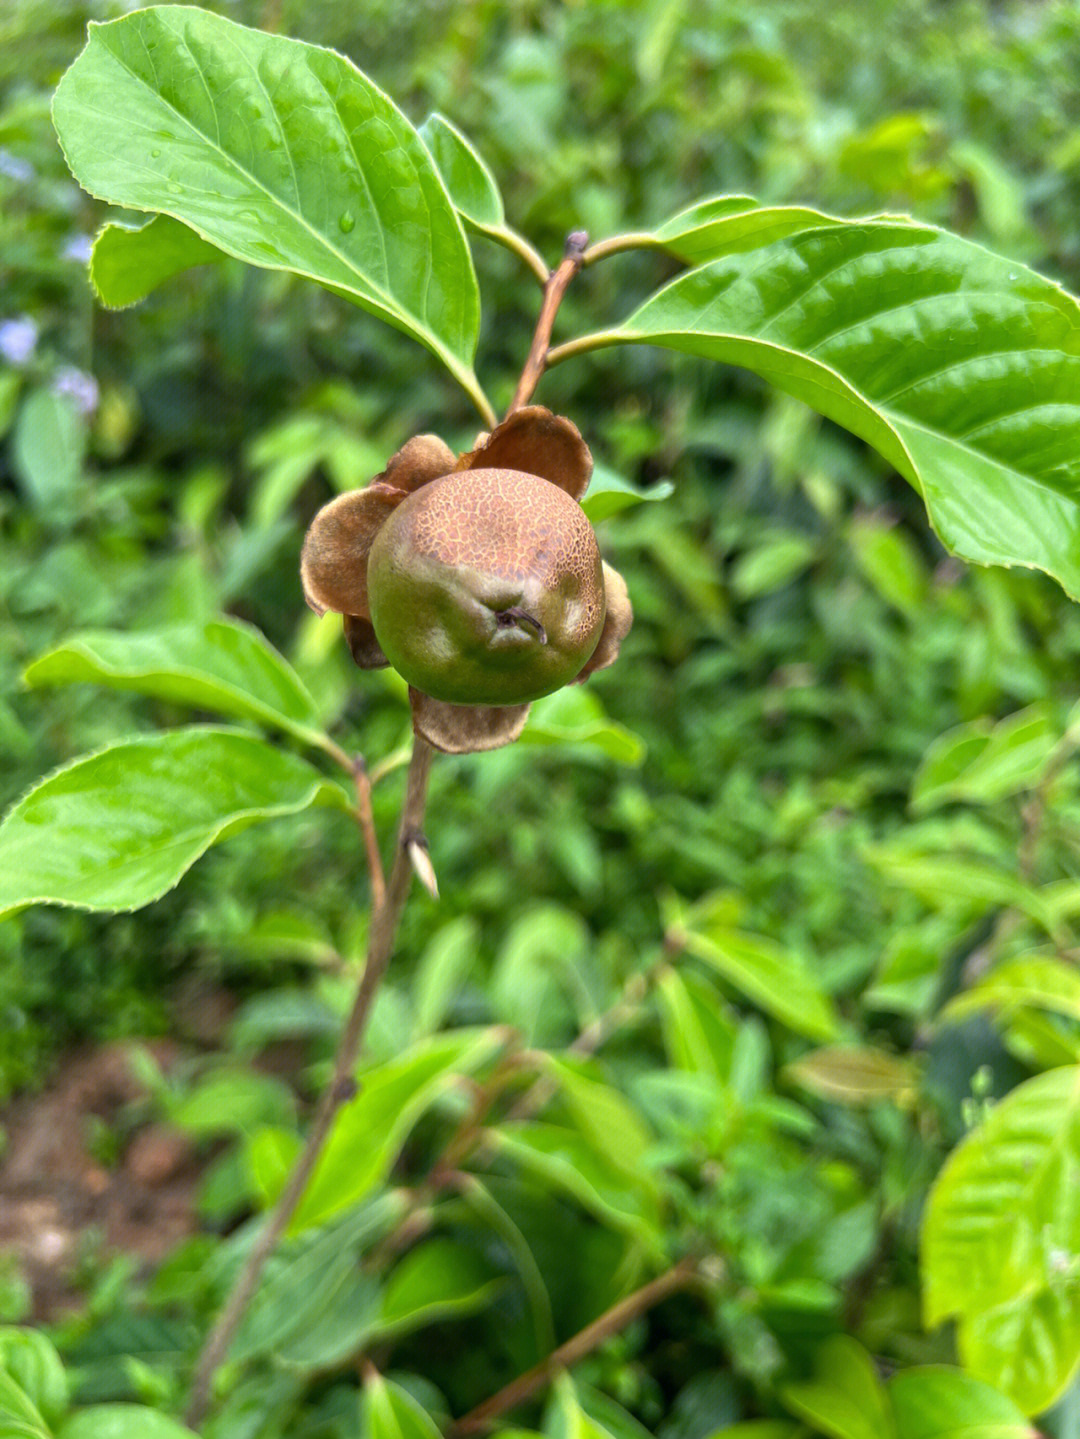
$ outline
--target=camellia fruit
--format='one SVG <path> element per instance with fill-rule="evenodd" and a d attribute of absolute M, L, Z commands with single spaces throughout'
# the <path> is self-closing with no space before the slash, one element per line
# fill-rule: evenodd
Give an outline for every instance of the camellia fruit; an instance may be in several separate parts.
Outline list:
<path fill-rule="evenodd" d="M 624 580 L 600 558 L 595 537 L 581 504 L 593 467 L 589 450 L 573 422 L 536 405 L 517 409 L 460 457 L 434 434 L 413 436 L 366 487 L 337 496 L 316 514 L 305 538 L 300 564 L 304 595 L 315 612 L 335 611 L 343 616 L 345 638 L 356 664 L 367 670 L 392 665 L 408 682 L 414 732 L 447 753 L 467 753 L 510 744 L 522 733 L 531 701 L 613 664 L 633 619 Z"/>
<path fill-rule="evenodd" d="M 394 510 L 375 538 L 369 558 L 368 589 L 371 619 L 377 638 L 391 664 L 409 683 L 433 698 L 458 704 L 517 705 L 546 695 L 575 679 L 592 655 L 602 633 L 606 611 L 602 564 L 594 533 L 580 505 L 563 490 L 541 478 L 515 470 L 479 468 L 449 475 L 416 491 Z"/>

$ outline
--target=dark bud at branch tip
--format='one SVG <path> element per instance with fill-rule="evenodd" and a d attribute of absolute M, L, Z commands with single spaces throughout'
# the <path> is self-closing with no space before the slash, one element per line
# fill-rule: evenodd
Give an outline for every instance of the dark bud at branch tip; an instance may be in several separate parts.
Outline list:
<path fill-rule="evenodd" d="M 568 235 L 565 243 L 564 254 L 566 258 L 576 258 L 582 256 L 588 245 L 588 233 L 584 231 L 574 231 Z"/>

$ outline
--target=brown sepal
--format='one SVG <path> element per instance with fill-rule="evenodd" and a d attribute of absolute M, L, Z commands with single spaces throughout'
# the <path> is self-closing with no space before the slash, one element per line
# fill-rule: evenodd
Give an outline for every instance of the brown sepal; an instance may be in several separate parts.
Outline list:
<path fill-rule="evenodd" d="M 606 601 L 606 614 L 604 626 L 596 648 L 577 678 L 575 682 L 583 681 L 596 671 L 612 664 L 617 659 L 621 643 L 632 627 L 633 613 L 626 585 L 621 575 L 605 562 L 602 566 Z"/>
<path fill-rule="evenodd" d="M 587 488 L 593 465 L 591 454 L 575 425 L 567 418 L 555 415 L 542 406 L 528 406 L 516 411 L 494 429 L 486 439 L 457 462 L 457 469 L 501 468 L 520 471 L 547 479 L 564 490 L 576 500 L 580 500 Z"/>
<path fill-rule="evenodd" d="M 354 661 L 361 669 L 375 669 L 389 667 L 389 662 L 380 645 L 370 620 L 352 615 L 345 615 L 343 619 L 344 635 Z"/>
<path fill-rule="evenodd" d="M 414 732 L 440 751 L 451 754 L 461 754 L 495 749 L 514 742 L 522 732 L 529 712 L 530 705 L 488 707 L 458 705 L 436 700 L 410 686 L 409 693 Z"/>
<path fill-rule="evenodd" d="M 331 501 L 317 512 L 305 537 L 301 558 L 301 577 L 306 602 L 318 615 L 330 610 L 340 613 L 368 617 L 367 564 L 371 546 L 377 533 L 396 505 L 406 498 L 407 491 L 376 480 L 364 489 L 346 493 Z"/>
<path fill-rule="evenodd" d="M 435 434 L 423 434 L 411 438 L 392 457 L 378 480 L 411 493 L 433 480 L 453 472 L 456 464 L 454 452 Z"/>

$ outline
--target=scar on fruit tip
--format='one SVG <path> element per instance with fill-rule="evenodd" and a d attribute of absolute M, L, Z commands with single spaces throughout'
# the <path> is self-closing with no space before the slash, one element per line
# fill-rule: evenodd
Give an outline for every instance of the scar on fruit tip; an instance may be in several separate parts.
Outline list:
<path fill-rule="evenodd" d="M 518 624 L 527 624 L 536 630 L 540 644 L 546 645 L 548 641 L 545 628 L 539 619 L 520 607 L 513 607 L 495 614 L 496 625 L 500 628 L 509 628 Z"/>

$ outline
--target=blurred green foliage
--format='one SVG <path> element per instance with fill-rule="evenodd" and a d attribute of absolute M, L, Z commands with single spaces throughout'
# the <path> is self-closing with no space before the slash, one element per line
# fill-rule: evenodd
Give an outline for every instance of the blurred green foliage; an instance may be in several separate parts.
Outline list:
<path fill-rule="evenodd" d="M 644 740 L 643 763 L 623 768 L 597 748 L 519 746 L 435 766 L 428 831 L 444 899 L 413 898 L 371 1041 L 375 1061 L 416 1054 L 440 1028 L 509 1024 L 530 1050 L 563 1050 L 613 1008 L 619 1018 L 579 1082 L 610 1085 L 625 1129 L 650 1135 L 636 1183 L 607 1171 L 584 1196 L 552 1159 L 558 1145 L 585 1174 L 580 1095 L 567 1075 L 543 1120 L 504 1129 L 488 1173 L 445 1206 L 432 1267 L 459 1276 L 455 1326 L 440 1347 L 400 1317 L 423 1269 L 399 1280 L 399 1328 L 374 1309 L 351 1335 L 355 1350 L 380 1334 L 402 1388 L 385 1397 L 389 1435 L 410 1393 L 432 1413 L 463 1413 L 642 1280 L 658 1234 L 669 1257 L 701 1244 L 721 1255 L 728 1280 L 708 1307 L 681 1296 L 580 1365 L 577 1403 L 614 1434 L 632 1431 L 603 1407 L 615 1401 L 665 1439 L 701 1439 L 728 1422 L 784 1414 L 782 1382 L 807 1379 L 818 1342 L 844 1329 L 891 1365 L 954 1360 L 951 1337 L 921 1331 L 915 1275 L 918 1224 L 930 1180 L 981 1102 L 1080 1054 L 1077 1013 L 1022 1001 L 937 1023 L 943 1005 L 987 970 L 1048 942 L 1072 960 L 1080 797 L 1071 749 L 1043 752 L 997 788 L 918 769 L 933 741 L 963 722 L 977 732 L 1030 705 L 1056 742 L 1077 696 L 1080 612 L 1043 576 L 959 567 L 929 535 L 919 500 L 865 447 L 743 374 L 634 349 L 557 368 L 537 398 L 576 420 L 602 464 L 638 484 L 674 481 L 673 497 L 605 520 L 600 540 L 628 581 L 637 619 L 618 665 L 589 683 L 611 717 Z M 408 340 L 321 291 L 229 263 L 182 275 L 131 311 L 95 308 L 83 261 L 104 213 L 71 182 L 48 120 L 49 96 L 92 20 L 124 13 L 123 4 L 14 0 L 0 17 L 0 327 L 0 401 L 0 802 L 70 756 L 179 717 L 166 703 L 90 688 L 24 692 L 21 670 L 77 627 L 140 628 L 227 611 L 256 624 L 293 661 L 347 746 L 378 762 L 407 740 L 409 711 L 395 679 L 354 670 L 334 625 L 304 613 L 295 560 L 307 519 L 330 494 L 366 481 L 409 434 L 431 429 L 463 448 L 476 430 L 466 402 Z M 1080 289 L 1080 136 L 1075 121 L 1080 5 L 903 0 L 873 15 L 852 0 L 725 0 L 427 3 L 219 0 L 209 9 L 344 51 L 418 122 L 437 109 L 473 139 L 499 179 L 510 220 L 552 259 L 570 228 L 602 235 L 651 225 L 700 196 L 728 190 L 850 214 L 891 209 L 950 226 Z M 209 1224 L 226 1227 L 274 1193 L 298 1133 L 292 1096 L 251 1064 L 272 1040 L 300 1038 L 313 1076 L 325 1073 L 366 929 L 355 835 L 346 819 L 315 814 L 254 830 L 208 856 L 179 889 L 139 916 L 30 911 L 0 925 L 0 1095 L 41 1084 L 65 1044 L 174 1031 L 198 1048 L 179 1001 L 193 974 L 238 996 L 236 1023 L 175 1082 L 156 1077 L 159 1111 L 198 1136 L 235 1136 L 208 1173 L 200 1204 Z M 225 1244 L 196 1240 L 142 1288 L 116 1282 L 58 1335 L 82 1402 L 174 1402 L 185 1363 L 245 1244 L 243 1227 Z M 313 1365 L 301 1332 L 258 1334 L 256 1312 L 217 1435 L 346 1436 L 355 1401 L 348 1356 Z M 763 937 L 808 972 L 844 1043 L 876 1055 L 875 1089 L 821 1060 L 774 1002 L 693 954 L 731 931 Z M 511 256 L 480 239 L 474 245 L 485 305 L 478 371 L 497 401 L 508 401 L 535 320 L 536 288 Z M 657 256 L 625 255 L 579 277 L 559 318 L 567 333 L 623 316 L 667 273 Z M 454 1095 L 421 1101 L 393 1182 L 420 1185 L 461 1118 Z M 279 1284 L 312 1243 L 353 1254 L 365 1223 L 381 1243 L 394 1217 L 348 1208 L 280 1258 Z M 973 898 L 951 871 L 936 889 L 912 870 L 948 859 L 1000 877 Z M 396 772 L 375 787 L 376 820 L 387 830 L 401 796 Z M 1080 1432 L 1075 1386 L 1046 1430 L 1062 1439 Z M 482 1304 L 524 1248 L 537 1266 L 497 1292 L 495 1322 Z M 1054 911 L 1040 922 L 1023 894 L 1037 883 Z"/>

